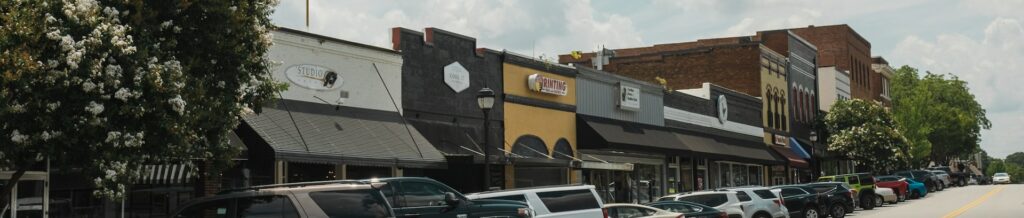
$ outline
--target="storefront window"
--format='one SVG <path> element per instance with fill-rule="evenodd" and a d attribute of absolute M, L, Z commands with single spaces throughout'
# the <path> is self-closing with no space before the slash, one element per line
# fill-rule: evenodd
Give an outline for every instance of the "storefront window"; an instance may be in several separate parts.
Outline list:
<path fill-rule="evenodd" d="M 746 166 L 736 165 L 735 164 L 731 166 L 733 173 L 732 172 L 733 178 L 733 186 L 743 186 L 748 185 L 747 170 Z"/>
<path fill-rule="evenodd" d="M 288 165 L 288 175 L 287 182 L 294 182 L 319 181 L 332 180 L 335 178 L 333 174 L 334 165 L 301 163 L 300 163 L 290 162 Z"/>
<path fill-rule="evenodd" d="M 639 181 L 635 185 L 634 192 L 637 197 L 637 202 L 643 203 L 649 202 L 662 195 L 661 188 L 662 165 L 653 165 L 635 164 L 635 170 Z"/>
<path fill-rule="evenodd" d="M 748 169 L 749 177 L 749 181 L 748 185 L 762 185 L 763 175 L 762 177 L 763 171 L 763 167 L 759 166 L 749 166 Z"/>
<path fill-rule="evenodd" d="M 567 168 L 559 167 L 515 167 L 515 183 L 516 188 L 541 186 L 566 184 L 568 180 L 567 177 Z"/>

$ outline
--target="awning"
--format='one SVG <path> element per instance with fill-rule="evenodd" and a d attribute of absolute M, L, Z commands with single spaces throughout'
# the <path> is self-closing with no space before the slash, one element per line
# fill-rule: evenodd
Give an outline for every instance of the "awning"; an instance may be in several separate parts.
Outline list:
<path fill-rule="evenodd" d="M 143 165 L 141 168 L 142 172 L 142 176 L 135 184 L 160 184 L 164 185 L 177 184 L 188 184 L 195 174 L 195 170 L 193 166 L 189 164 L 167 164 L 163 165 Z"/>
<path fill-rule="evenodd" d="M 406 125 L 400 114 L 395 112 L 329 105 L 279 99 L 277 107 L 262 107 L 262 113 L 242 117 L 244 121 L 272 148 L 277 159 L 296 162 L 331 164 L 346 164 L 362 166 L 379 166 L 388 167 L 392 166 L 414 168 L 446 168 L 445 157 L 411 125 Z"/>
<path fill-rule="evenodd" d="M 782 162 L 782 160 L 777 159 L 767 151 L 765 147 L 759 145 L 755 147 L 745 146 L 725 143 L 710 137 L 681 133 L 674 133 L 677 138 L 694 152 L 703 154 L 714 158 L 725 159 L 736 159 L 742 161 L 746 161 L 769 164 Z"/>
<path fill-rule="evenodd" d="M 643 124 L 620 121 L 583 115 L 579 115 L 578 128 L 581 128 L 578 140 L 580 146 L 600 149 L 650 150 L 669 151 L 685 151 L 689 150 L 683 143 L 679 142 L 673 133 L 664 130 L 660 130 L 655 127 Z M 591 135 L 586 135 L 591 131 L 597 134 Z"/>
<path fill-rule="evenodd" d="M 793 167 L 802 168 L 809 168 L 809 163 L 799 156 L 790 149 L 784 147 L 778 146 L 770 146 L 773 150 L 787 159 L 789 165 Z"/>
<path fill-rule="evenodd" d="M 803 158 L 808 160 L 812 158 L 811 157 L 809 153 L 805 151 L 805 150 L 801 144 L 795 138 L 791 137 L 790 136 L 791 143 L 790 147 L 793 152 Z"/>

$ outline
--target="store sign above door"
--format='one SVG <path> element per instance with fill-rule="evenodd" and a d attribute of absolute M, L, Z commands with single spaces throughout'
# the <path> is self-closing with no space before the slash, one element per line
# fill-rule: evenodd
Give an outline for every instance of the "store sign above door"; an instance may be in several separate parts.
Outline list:
<path fill-rule="evenodd" d="M 548 77 L 538 74 L 533 74 L 528 77 L 528 88 L 533 91 L 550 94 L 558 95 L 563 96 L 567 95 L 568 85 L 566 81 L 556 79 Z"/>
<path fill-rule="evenodd" d="M 776 145 L 785 146 L 787 145 L 787 138 L 786 136 L 778 135 L 774 135 L 774 142 Z"/>
<path fill-rule="evenodd" d="M 325 67 L 307 64 L 303 64 L 299 65 L 293 65 L 285 70 L 286 77 L 293 83 L 304 88 L 316 90 L 331 90 L 339 88 L 343 81 L 342 79 L 335 71 Z"/>
<path fill-rule="evenodd" d="M 641 93 L 639 88 L 635 87 L 627 86 L 620 83 L 619 85 L 620 91 L 618 102 L 619 104 L 619 108 L 625 110 L 630 110 L 635 111 L 640 109 L 640 95 Z"/>

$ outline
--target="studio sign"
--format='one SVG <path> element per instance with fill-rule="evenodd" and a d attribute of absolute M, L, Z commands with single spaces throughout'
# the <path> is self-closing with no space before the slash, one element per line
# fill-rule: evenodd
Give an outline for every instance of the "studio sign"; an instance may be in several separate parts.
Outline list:
<path fill-rule="evenodd" d="M 567 94 L 568 86 L 566 81 L 560 80 L 555 79 L 538 74 L 533 74 L 528 77 L 528 88 L 533 91 L 544 93 L 557 95 L 564 96 Z"/>
<path fill-rule="evenodd" d="M 287 78 L 293 83 L 304 88 L 316 90 L 331 90 L 336 89 L 342 85 L 342 79 L 335 71 L 321 66 L 306 64 L 302 64 L 300 65 L 294 65 L 286 69 L 285 73 Z"/>

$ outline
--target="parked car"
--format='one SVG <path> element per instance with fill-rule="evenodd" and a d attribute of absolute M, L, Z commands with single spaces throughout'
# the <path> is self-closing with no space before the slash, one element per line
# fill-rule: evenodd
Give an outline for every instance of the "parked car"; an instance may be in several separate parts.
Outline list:
<path fill-rule="evenodd" d="M 815 218 L 827 216 L 823 212 L 827 211 L 828 200 L 825 196 L 820 194 L 812 187 L 804 185 L 785 185 L 772 187 L 772 190 L 783 197 L 785 206 L 789 212 L 789 217 L 796 217 Z"/>
<path fill-rule="evenodd" d="M 875 207 L 880 207 L 884 205 L 884 203 L 896 204 L 898 202 L 898 198 L 896 194 L 893 189 L 889 188 L 886 188 L 880 187 L 875 190 L 876 196 L 875 203 Z"/>
<path fill-rule="evenodd" d="M 621 204 L 618 203 L 614 204 L 607 204 L 602 207 L 604 209 L 608 218 L 684 218 L 685 216 L 681 213 L 672 212 L 648 206 L 635 204 Z"/>
<path fill-rule="evenodd" d="M 831 177 L 831 181 L 847 183 L 850 186 L 860 207 L 866 210 L 874 209 L 876 196 L 875 195 L 875 180 L 874 176 L 868 173 L 857 173 L 855 174 L 850 174 L 820 177 L 818 181 L 826 181 Z"/>
<path fill-rule="evenodd" d="M 484 199 L 512 200 L 526 203 L 535 213 L 535 217 L 539 217 L 552 218 L 556 217 L 563 218 L 586 218 L 599 217 L 603 216 L 602 208 L 603 204 L 593 185 L 582 185 L 564 186 L 554 186 L 514 189 L 467 194 L 466 197 L 471 200 Z"/>
<path fill-rule="evenodd" d="M 909 183 L 904 179 L 897 176 L 879 176 L 875 178 L 877 179 L 876 186 L 880 188 L 889 188 L 893 190 L 897 196 L 897 200 L 901 202 L 906 200 L 909 194 Z"/>
<path fill-rule="evenodd" d="M 825 206 L 828 216 L 835 218 L 843 218 L 845 215 L 854 211 L 856 202 L 852 191 L 846 183 L 836 182 L 819 182 L 815 183 L 810 183 L 805 185 L 812 188 L 826 199 L 827 205 Z"/>
<path fill-rule="evenodd" d="M 992 178 L 993 185 L 994 184 L 1010 184 L 1011 182 L 1010 175 L 1004 172 L 999 172 L 1001 173 L 995 173 Z"/>
<path fill-rule="evenodd" d="M 930 173 L 934 174 L 940 183 L 942 189 L 948 188 L 948 187 L 952 186 L 953 182 L 951 180 L 950 175 L 945 172 L 946 171 L 938 170 L 929 170 Z"/>
<path fill-rule="evenodd" d="M 923 170 L 907 170 L 905 171 L 900 171 L 893 173 L 896 175 L 908 178 L 925 184 L 928 192 L 934 192 L 941 189 L 938 179 L 931 173 L 927 171 Z"/>
<path fill-rule="evenodd" d="M 924 197 L 929 193 L 925 184 L 916 180 L 903 177 L 899 177 L 901 178 L 908 182 L 909 198 L 912 199 L 916 199 Z"/>
<path fill-rule="evenodd" d="M 644 205 L 661 209 L 672 212 L 683 213 L 686 218 L 726 218 L 729 216 L 724 212 L 708 206 L 696 203 L 684 201 L 676 201 L 657 201 L 644 204 Z"/>
<path fill-rule="evenodd" d="M 955 172 L 948 166 L 931 167 L 929 170 L 939 170 L 944 171 L 947 175 L 948 173 L 952 186 L 965 186 L 969 184 L 970 178 L 970 173 L 965 172 L 965 166 L 962 164 L 960 164 L 959 172 Z"/>
<path fill-rule="evenodd" d="M 187 218 L 264 216 L 273 217 L 338 217 L 371 218 L 420 216 L 435 217 L 532 217 L 533 212 L 525 203 L 505 200 L 470 200 L 450 187 L 429 178 L 398 177 L 368 180 L 344 180 L 311 182 L 258 186 L 221 192 L 217 195 L 194 200 L 178 209 L 173 217 Z"/>
<path fill-rule="evenodd" d="M 684 201 L 696 203 L 708 206 L 724 212 L 731 218 L 742 218 L 785 217 L 788 212 L 782 204 L 781 199 L 777 198 L 771 191 L 763 187 L 749 187 L 745 188 L 728 188 L 711 191 L 704 191 L 672 195 L 658 199 L 662 201 L 671 199 L 677 201 Z"/>

